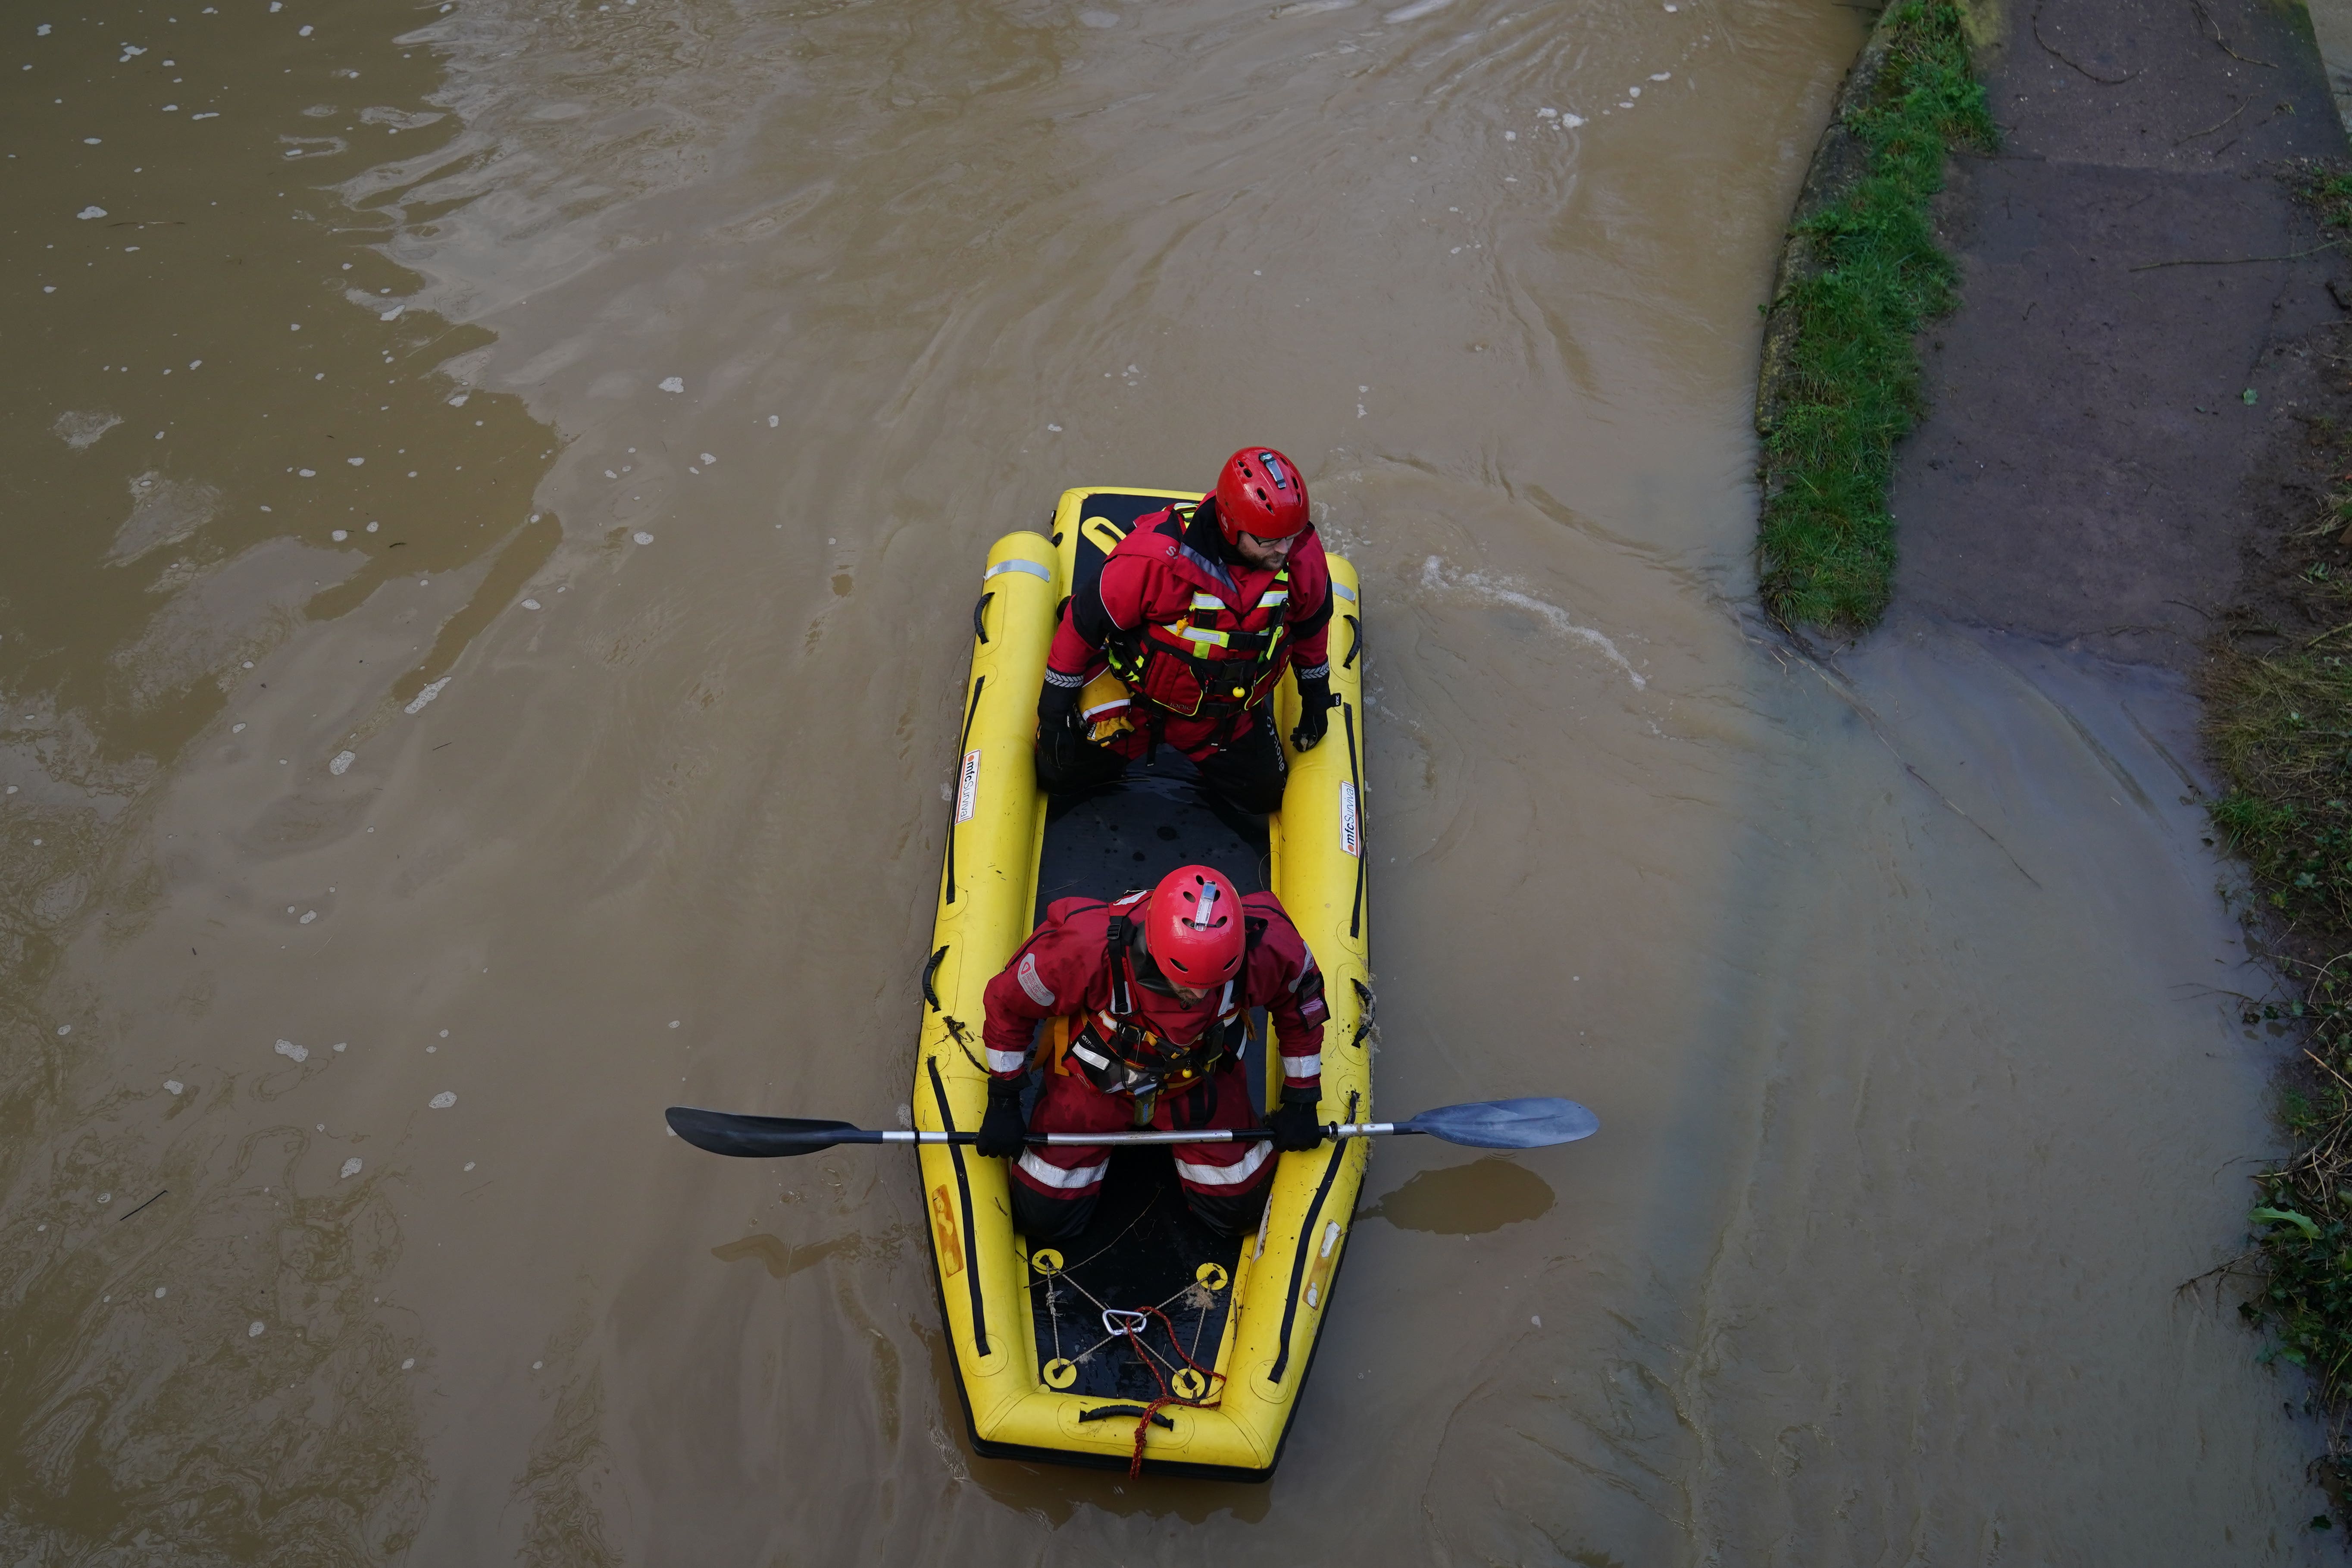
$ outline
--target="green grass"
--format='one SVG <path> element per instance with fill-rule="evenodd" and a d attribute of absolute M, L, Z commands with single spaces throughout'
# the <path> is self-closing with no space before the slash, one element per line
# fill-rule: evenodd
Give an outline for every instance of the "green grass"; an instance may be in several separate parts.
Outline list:
<path fill-rule="evenodd" d="M 1915 334 L 1953 303 L 1954 268 L 1932 237 L 1927 204 L 1941 185 L 1948 151 L 1957 144 L 1992 150 L 1999 138 L 1970 67 L 1961 13 L 1950 0 L 1906 0 L 1881 23 L 1888 35 L 1888 55 L 1865 102 L 1849 109 L 1843 122 L 1864 152 L 1862 174 L 1842 196 L 1796 226 L 1820 264 L 1789 283 L 1774 308 L 1790 321 L 1776 407 L 1764 444 L 1769 489 L 1761 523 L 1761 593 L 1767 610 L 1784 624 L 1860 629 L 1876 623 L 1887 603 L 1895 550 L 1886 497 L 1895 443 L 1914 424 L 1922 404 Z"/>
<path fill-rule="evenodd" d="M 2211 808 L 2212 819 L 2251 867 L 2261 897 L 2294 929 L 2333 946 L 2352 942 L 2352 658 L 2302 650 L 2260 658 L 2229 655 L 2209 684 L 2208 739 L 2231 788 Z"/>

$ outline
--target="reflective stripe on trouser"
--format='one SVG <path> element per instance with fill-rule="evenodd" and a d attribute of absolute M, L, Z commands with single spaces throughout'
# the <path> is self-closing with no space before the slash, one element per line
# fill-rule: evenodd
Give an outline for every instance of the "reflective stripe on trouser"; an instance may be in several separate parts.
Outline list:
<path fill-rule="evenodd" d="M 1092 1192 L 1098 1186 L 1108 1167 L 1108 1151 L 1098 1147 L 1027 1147 L 1020 1156 L 1015 1168 L 1034 1185 L 1071 1195 Z M 1093 1163 L 1067 1168 L 1055 1163 L 1055 1156 L 1072 1154 L 1092 1159 Z"/>
<path fill-rule="evenodd" d="M 1243 1150 L 1243 1158 L 1230 1164 L 1217 1165 L 1186 1160 L 1184 1153 L 1193 1146 L 1178 1144 L 1175 1163 L 1180 1177 L 1188 1187 L 1234 1188 L 1248 1185 L 1275 1150 L 1271 1141 L 1258 1141 L 1241 1144 L 1225 1143 L 1202 1146 L 1221 1150 Z"/>
<path fill-rule="evenodd" d="M 1066 1237 L 1085 1228 L 1099 1194 L 1109 1152 L 1102 1145 L 1030 1145 L 1012 1168 L 1015 1219 L 1032 1237 Z M 1191 1206 L 1207 1224 L 1228 1232 L 1252 1225 L 1276 1165 L 1269 1141 L 1167 1145 Z M 1030 1117 L 1030 1129 L 1039 1132 L 1111 1132 L 1133 1130 L 1132 1102 L 1124 1097 L 1105 1095 L 1081 1076 L 1049 1075 Z M 1150 1125 L 1163 1131 L 1228 1129 L 1257 1126 L 1242 1071 L 1228 1068 L 1189 1088 L 1158 1097 Z"/>

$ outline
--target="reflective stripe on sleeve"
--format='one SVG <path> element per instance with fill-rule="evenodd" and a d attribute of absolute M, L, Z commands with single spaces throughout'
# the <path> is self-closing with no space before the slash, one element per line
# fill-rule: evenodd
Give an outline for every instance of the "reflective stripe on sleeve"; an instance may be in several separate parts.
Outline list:
<path fill-rule="evenodd" d="M 1179 1158 L 1173 1163 L 1181 1179 L 1203 1186 L 1231 1186 L 1245 1184 L 1275 1152 L 1272 1141 L 1258 1141 L 1250 1144 L 1244 1156 L 1234 1164 L 1222 1166 L 1195 1163 Z"/>
<path fill-rule="evenodd" d="M 989 1047 L 985 1053 L 990 1070 L 996 1074 L 1008 1074 L 1022 1070 L 1026 1066 L 1028 1058 L 1026 1053 L 1015 1051 L 1003 1051 Z"/>
<path fill-rule="evenodd" d="M 1282 1062 L 1286 1076 L 1297 1079 L 1308 1079 L 1319 1077 L 1321 1067 L 1321 1057 L 1319 1053 L 1310 1056 L 1283 1056 Z"/>
<path fill-rule="evenodd" d="M 1024 952 L 1016 966 L 1016 980 L 1026 995 L 1037 1005 L 1050 1009 L 1056 1005 L 1056 996 L 1043 980 L 1034 952 Z"/>
<path fill-rule="evenodd" d="M 1059 1190 L 1068 1190 L 1087 1187 L 1100 1182 L 1108 1170 L 1108 1156 L 1098 1163 L 1069 1170 L 1062 1169 L 1044 1161 L 1034 1150 L 1024 1150 L 1017 1161 L 1019 1167 L 1040 1184 Z"/>

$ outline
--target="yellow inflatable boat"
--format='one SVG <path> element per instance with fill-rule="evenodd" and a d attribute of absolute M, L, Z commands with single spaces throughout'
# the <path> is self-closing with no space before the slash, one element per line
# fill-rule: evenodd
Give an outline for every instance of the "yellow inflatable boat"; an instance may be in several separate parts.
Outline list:
<path fill-rule="evenodd" d="M 1165 1149 L 1120 1149 L 1087 1234 L 1034 1251 L 1011 1223 L 1006 1163 L 950 1144 L 919 1150 L 942 1314 L 974 1447 L 983 1457 L 1070 1463 L 1156 1473 L 1257 1480 L 1269 1477 L 1282 1451 L 1330 1301 L 1369 1152 L 1364 1139 L 1283 1155 L 1257 1236 L 1221 1240 L 1184 1209 Z M 1035 710 L 1049 645 L 1064 599 L 1094 580 L 1105 557 L 1139 517 L 1199 492 L 1088 487 L 1062 494 L 1050 533 L 1012 532 L 992 549 L 980 587 L 955 789 L 914 1074 L 912 1106 L 919 1130 L 976 1129 L 987 1101 L 980 1037 L 983 992 L 1055 897 L 1116 897 L 1187 862 L 1216 865 L 1244 890 L 1274 889 L 1325 970 L 1330 1014 L 1323 1048 L 1321 1121 L 1370 1121 L 1368 913 L 1361 806 L 1364 750 L 1360 584 L 1350 562 L 1331 554 L 1333 716 L 1327 741 L 1292 762 L 1282 810 L 1262 826 L 1202 794 L 1182 758 L 1166 751 L 1107 793 L 1049 802 L 1036 787 L 1033 762 Z M 1262 1016 L 1244 1061 L 1272 1093 L 1279 1090 Z M 1296 725 L 1297 692 L 1286 675 L 1276 700 L 1282 734 Z"/>

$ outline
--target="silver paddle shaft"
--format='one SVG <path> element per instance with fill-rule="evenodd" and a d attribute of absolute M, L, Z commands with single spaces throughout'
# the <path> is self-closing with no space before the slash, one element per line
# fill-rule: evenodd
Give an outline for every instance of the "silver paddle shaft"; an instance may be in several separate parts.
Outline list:
<path fill-rule="evenodd" d="M 1259 1128 L 1244 1130 L 1203 1130 L 1193 1131 L 1150 1131 L 1116 1133 L 1055 1133 L 1025 1135 L 1024 1142 L 1030 1144 L 1084 1146 L 1137 1146 L 1264 1140 L 1272 1137 L 1269 1130 Z M 884 1130 L 880 1140 L 889 1143 L 940 1144 L 971 1141 L 972 1134 L 927 1131 L 921 1131 Z M 1389 1122 L 1326 1125 L 1322 1131 L 1326 1136 L 1339 1139 L 1382 1135 L 1414 1130 Z"/>

